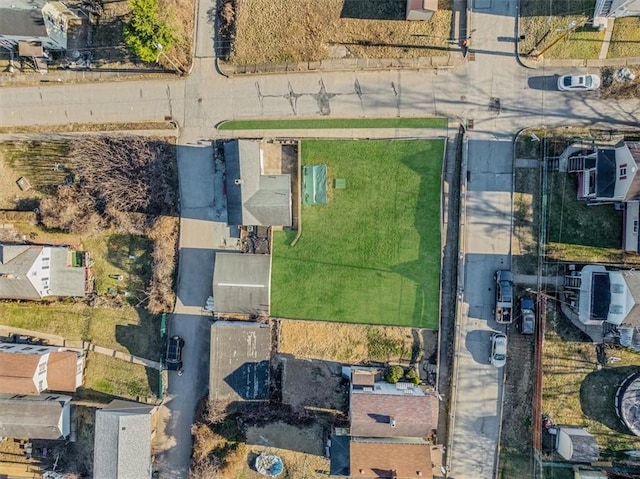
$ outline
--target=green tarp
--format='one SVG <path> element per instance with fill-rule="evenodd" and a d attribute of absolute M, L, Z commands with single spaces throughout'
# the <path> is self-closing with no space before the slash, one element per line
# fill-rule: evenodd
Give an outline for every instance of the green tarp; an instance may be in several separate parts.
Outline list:
<path fill-rule="evenodd" d="M 309 165 L 303 167 L 303 183 L 302 187 L 303 193 L 303 204 L 310 205 L 327 204 L 327 165 Z"/>

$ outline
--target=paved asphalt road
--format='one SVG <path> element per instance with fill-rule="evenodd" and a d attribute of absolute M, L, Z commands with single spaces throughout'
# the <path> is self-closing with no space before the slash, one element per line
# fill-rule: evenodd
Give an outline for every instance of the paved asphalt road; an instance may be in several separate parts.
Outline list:
<path fill-rule="evenodd" d="M 0 89 L 0 123 L 4 126 L 149 120 L 173 116 L 180 126 L 178 158 L 182 206 L 178 301 L 170 326 L 171 332 L 185 338 L 184 376 L 169 376 L 169 432 L 175 445 L 157 461 L 165 478 L 186 477 L 191 449 L 190 427 L 196 402 L 207 389 L 208 337 L 208 318 L 199 311 L 210 292 L 215 249 L 234 247 L 219 206 L 218 172 L 214 169 L 209 139 L 215 137 L 214 126 L 223 119 L 258 117 L 316 117 L 321 114 L 333 117 L 444 116 L 463 121 L 474 120 L 468 143 L 469 181 L 464 233 L 466 241 L 464 293 L 456 395 L 453 399 L 456 405 L 450 477 L 480 479 L 493 477 L 502 397 L 502 372 L 488 366 L 488 340 L 491 330 L 498 329 L 491 319 L 493 296 L 489 283 L 496 268 L 509 265 L 512 142 L 515 131 L 526 126 L 600 123 L 615 126 L 638 125 L 640 110 L 640 100 L 600 102 L 597 93 L 567 94 L 543 88 L 553 82 L 553 76 L 566 71 L 531 71 L 518 66 L 514 51 L 516 1 L 475 0 L 469 30 L 473 32 L 472 46 L 476 59 L 452 70 L 312 73 L 251 76 L 228 79 L 217 74 L 213 61 L 213 34 L 206 13 L 213 8 L 213 0 L 200 0 L 195 65 L 192 74 L 184 79 L 85 84 L 52 84 L 30 87 L 8 87 Z M 500 99 L 500 113 L 490 109 L 492 97 Z"/>

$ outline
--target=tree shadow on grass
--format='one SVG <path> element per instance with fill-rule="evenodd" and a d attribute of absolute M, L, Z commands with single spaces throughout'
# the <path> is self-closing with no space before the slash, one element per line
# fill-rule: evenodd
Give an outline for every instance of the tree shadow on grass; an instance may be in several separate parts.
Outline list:
<path fill-rule="evenodd" d="M 343 7 L 341 13 L 341 18 L 350 18 L 364 20 L 395 20 L 404 21 L 406 14 L 406 0 L 371 0 L 364 2 L 361 0 L 344 0 Z"/>
<path fill-rule="evenodd" d="M 618 388 L 625 378 L 630 374 L 640 371 L 640 366 L 626 366 L 628 367 L 607 368 L 591 373 L 583 380 L 580 390 L 580 400 L 584 414 L 591 419 L 598 422 L 619 433 L 629 434 L 628 430 L 617 416 L 615 408 L 615 396 Z"/>

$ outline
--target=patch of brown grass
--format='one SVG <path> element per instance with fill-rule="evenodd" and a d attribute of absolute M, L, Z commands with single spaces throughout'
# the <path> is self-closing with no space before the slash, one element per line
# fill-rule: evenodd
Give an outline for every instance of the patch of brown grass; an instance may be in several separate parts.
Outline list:
<path fill-rule="evenodd" d="M 373 361 L 382 361 L 399 362 L 410 357 L 413 340 L 411 328 L 391 327 L 312 321 L 280 320 L 279 353 L 291 354 L 296 357 L 318 359 L 340 362 L 357 363 Z M 390 344 L 399 354 L 389 357 L 380 357 L 374 344 L 374 338 L 377 344 L 384 343 Z"/>
<path fill-rule="evenodd" d="M 627 17 L 616 19 L 614 25 L 607 58 L 623 58 L 640 56 L 640 17 Z"/>
<path fill-rule="evenodd" d="M 411 58 L 446 55 L 448 51 L 451 23 L 451 0 L 440 1 L 438 10 L 430 21 L 404 21 L 405 1 L 391 2 L 379 7 L 388 10 L 380 17 L 395 19 L 366 19 L 372 16 L 372 2 L 346 2 L 342 0 L 325 0 L 320 4 L 312 0 L 289 1 L 285 0 L 245 0 L 236 3 L 236 32 L 230 60 L 236 64 L 249 64 L 315 61 L 331 58 L 329 47 L 333 45 L 344 45 L 348 51 L 348 56 L 360 58 Z M 348 7 L 362 11 L 349 13 L 353 18 L 343 17 L 343 9 Z"/>

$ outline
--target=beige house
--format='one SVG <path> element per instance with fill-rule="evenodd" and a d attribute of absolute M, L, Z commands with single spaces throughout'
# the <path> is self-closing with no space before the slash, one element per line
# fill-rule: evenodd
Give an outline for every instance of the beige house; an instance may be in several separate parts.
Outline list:
<path fill-rule="evenodd" d="M 83 351 L 71 351 L 61 347 L 56 347 L 24 344 L 0 343 L 0 393 L 7 394 L 30 395 L 37 395 L 45 391 L 74 392 L 83 384 L 84 356 Z"/>

